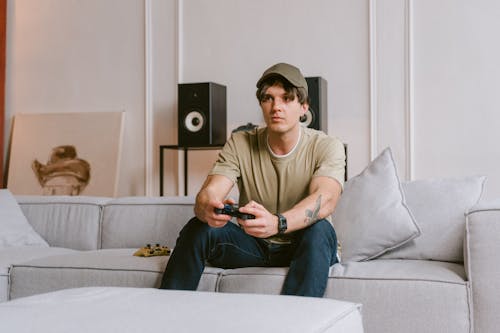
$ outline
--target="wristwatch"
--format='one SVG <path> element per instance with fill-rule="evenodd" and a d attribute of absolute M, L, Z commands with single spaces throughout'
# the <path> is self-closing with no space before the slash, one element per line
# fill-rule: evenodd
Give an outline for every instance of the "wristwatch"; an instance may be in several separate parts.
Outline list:
<path fill-rule="evenodd" d="M 278 234 L 281 235 L 285 233 L 287 229 L 287 219 L 282 215 L 278 213 L 276 214 L 275 214 L 278 218 Z"/>

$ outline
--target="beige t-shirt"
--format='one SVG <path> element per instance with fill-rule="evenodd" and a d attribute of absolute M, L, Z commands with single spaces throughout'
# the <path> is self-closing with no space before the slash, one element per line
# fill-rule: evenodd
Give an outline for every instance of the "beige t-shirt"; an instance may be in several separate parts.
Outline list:
<path fill-rule="evenodd" d="M 267 142 L 267 128 L 259 128 L 249 131 L 241 131 L 233 133 L 220 153 L 218 159 L 209 174 L 226 176 L 238 185 L 239 193 L 239 205 L 242 206 L 253 200 L 261 204 L 271 213 L 285 212 L 309 195 L 309 185 L 312 177 L 319 176 L 331 177 L 343 185 L 345 168 L 345 152 L 343 143 L 339 139 L 328 136 L 323 132 L 308 128 L 303 128 L 299 141 L 293 151 L 285 156 L 276 156 L 270 153 Z"/>

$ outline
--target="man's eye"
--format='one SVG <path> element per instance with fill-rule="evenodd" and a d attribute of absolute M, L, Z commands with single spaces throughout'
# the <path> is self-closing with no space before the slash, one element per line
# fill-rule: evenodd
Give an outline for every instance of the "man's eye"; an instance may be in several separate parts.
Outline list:
<path fill-rule="evenodd" d="M 268 102 L 272 100 L 272 97 L 268 95 L 266 95 L 262 97 L 261 101 L 264 102 Z"/>

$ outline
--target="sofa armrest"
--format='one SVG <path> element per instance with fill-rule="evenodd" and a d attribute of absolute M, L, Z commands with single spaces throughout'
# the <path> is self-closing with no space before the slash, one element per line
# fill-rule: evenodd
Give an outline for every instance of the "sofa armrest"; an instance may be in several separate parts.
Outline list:
<path fill-rule="evenodd" d="M 473 307 L 473 317 L 475 332 L 495 332 L 500 326 L 500 318 L 496 312 L 500 307 L 500 299 L 497 294 L 500 289 L 500 199 L 498 200 L 479 204 L 472 208 L 466 215 L 466 230 L 464 252 L 466 274 L 467 274 L 471 288 Z"/>

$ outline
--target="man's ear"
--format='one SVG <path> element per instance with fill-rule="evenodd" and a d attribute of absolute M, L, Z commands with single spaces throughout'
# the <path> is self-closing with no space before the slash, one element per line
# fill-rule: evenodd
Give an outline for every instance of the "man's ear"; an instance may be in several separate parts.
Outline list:
<path fill-rule="evenodd" d="M 307 103 L 305 103 L 301 105 L 302 111 L 302 116 L 306 114 L 307 113 L 309 109 L 309 104 Z"/>

